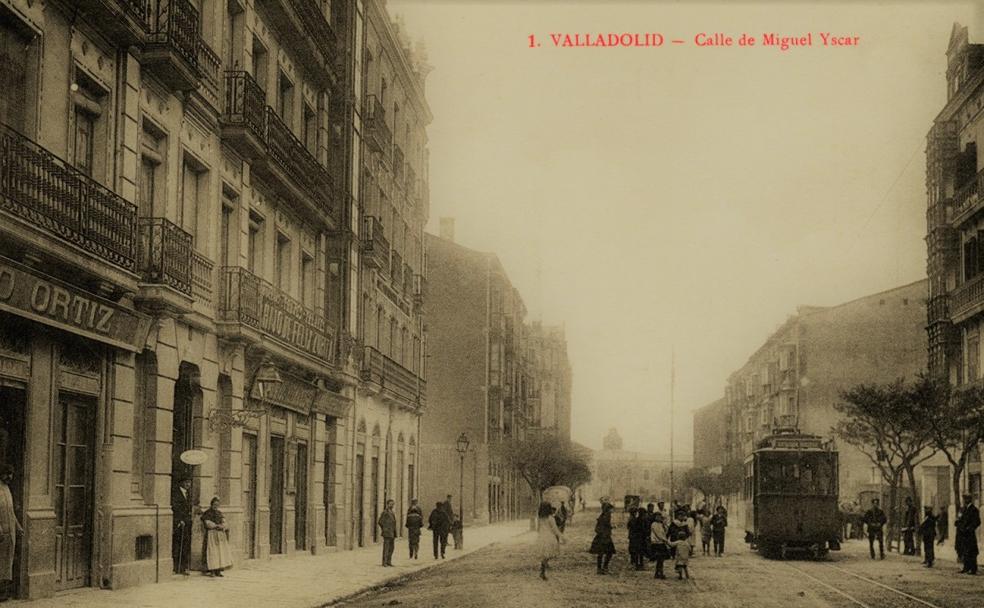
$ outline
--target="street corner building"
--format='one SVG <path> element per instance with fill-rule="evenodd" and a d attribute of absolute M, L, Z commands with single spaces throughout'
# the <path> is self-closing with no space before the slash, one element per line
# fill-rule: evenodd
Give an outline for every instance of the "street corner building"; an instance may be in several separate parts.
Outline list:
<path fill-rule="evenodd" d="M 455 512 L 462 512 L 464 521 L 484 523 L 527 517 L 532 513 L 530 490 L 524 480 L 497 457 L 497 448 L 503 440 L 547 432 L 570 440 L 572 375 L 563 328 L 525 320 L 527 309 L 495 254 L 472 250 L 455 242 L 453 218 L 441 218 L 441 236 L 427 235 L 428 411 L 421 421 L 421 502 L 428 509 L 451 493 Z"/>
<path fill-rule="evenodd" d="M 978 18 L 974 32 L 959 24 L 954 24 L 946 50 L 947 63 L 946 80 L 938 85 L 946 87 L 947 101 L 934 120 L 927 135 L 926 158 L 927 218 L 927 272 L 929 279 L 929 301 L 927 313 L 928 363 L 930 373 L 956 388 L 982 383 L 981 338 L 984 328 L 984 198 L 981 193 L 984 182 L 984 161 L 977 145 L 984 122 L 977 109 L 984 97 L 984 44 L 971 42 L 971 33 L 979 37 L 984 31 L 984 20 Z M 979 447 L 969 458 L 961 484 L 979 505 L 982 499 L 981 456 Z M 951 468 L 940 465 L 938 479 L 939 504 L 946 510 L 952 490 Z M 949 505 L 949 515 L 952 525 L 957 505 Z"/>
<path fill-rule="evenodd" d="M 694 412 L 694 465 L 711 469 L 742 462 L 775 428 L 798 428 L 801 432 L 829 438 L 840 416 L 834 407 L 843 391 L 861 383 L 888 383 L 904 377 L 910 381 L 925 369 L 925 325 L 927 282 L 923 280 L 834 306 L 800 306 L 727 380 L 724 397 Z M 868 500 L 882 493 L 882 481 L 871 461 L 856 448 L 839 442 L 839 493 L 841 500 Z M 743 521 L 741 495 L 728 496 L 728 509 Z M 923 475 L 935 475 L 935 468 L 923 466 Z"/>
<path fill-rule="evenodd" d="M 420 415 L 424 408 L 423 228 L 428 216 L 426 66 L 379 1 L 251 0 L 0 0 L 0 459 L 14 467 L 13 499 L 26 532 L 18 539 L 14 573 L 17 597 L 38 598 L 80 586 L 121 587 L 165 579 L 174 570 L 172 496 L 180 479 L 189 478 L 191 500 L 202 505 L 219 496 L 234 549 L 242 559 L 342 550 L 373 541 L 376 514 L 388 496 L 401 508 L 416 491 Z M 203 528 L 197 514 L 192 518 L 190 568 L 201 568 Z"/>

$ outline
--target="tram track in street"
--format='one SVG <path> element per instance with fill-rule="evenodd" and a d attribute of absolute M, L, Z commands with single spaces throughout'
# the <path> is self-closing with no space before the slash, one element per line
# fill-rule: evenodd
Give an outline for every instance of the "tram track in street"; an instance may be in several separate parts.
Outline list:
<path fill-rule="evenodd" d="M 816 568 L 809 571 L 805 568 L 795 566 L 787 562 L 778 563 L 844 598 L 854 606 L 862 608 L 881 608 L 886 605 L 895 608 L 944 608 L 925 599 L 916 596 L 892 586 L 856 573 L 828 562 L 816 562 Z M 821 570 L 833 570 L 849 576 L 867 584 L 867 591 L 860 591 L 856 589 L 847 590 L 844 579 L 833 581 L 815 576 Z M 889 592 L 895 595 L 891 596 L 880 595 L 873 599 L 869 596 L 874 588 Z M 893 600 L 886 603 L 888 596 Z"/>

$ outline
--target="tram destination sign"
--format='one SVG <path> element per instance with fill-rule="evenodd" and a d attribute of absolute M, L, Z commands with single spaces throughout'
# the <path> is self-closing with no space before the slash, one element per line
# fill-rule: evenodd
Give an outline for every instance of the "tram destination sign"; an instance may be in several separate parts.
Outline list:
<path fill-rule="evenodd" d="M 143 348 L 150 325 L 150 318 L 59 280 L 37 272 L 4 257 L 0 257 L 0 309 L 7 312 L 127 350 L 138 351 Z"/>

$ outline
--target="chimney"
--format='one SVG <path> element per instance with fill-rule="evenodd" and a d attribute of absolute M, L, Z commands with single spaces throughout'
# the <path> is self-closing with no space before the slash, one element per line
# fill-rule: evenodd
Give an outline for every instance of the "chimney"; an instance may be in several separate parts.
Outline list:
<path fill-rule="evenodd" d="M 439 229 L 439 236 L 443 239 L 453 242 L 455 241 L 455 217 L 441 217 L 439 221 L 440 224 Z"/>

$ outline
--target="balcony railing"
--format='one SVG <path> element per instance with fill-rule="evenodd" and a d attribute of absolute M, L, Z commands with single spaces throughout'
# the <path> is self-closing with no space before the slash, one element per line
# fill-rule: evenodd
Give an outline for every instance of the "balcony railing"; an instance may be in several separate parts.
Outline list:
<path fill-rule="evenodd" d="M 984 273 L 964 283 L 951 293 L 951 314 L 954 322 L 958 322 L 964 318 L 970 316 L 977 309 L 984 307 Z"/>
<path fill-rule="evenodd" d="M 392 135 L 385 119 L 385 110 L 378 98 L 374 95 L 368 95 L 366 101 L 367 107 L 366 120 L 367 144 L 378 152 L 382 153 L 387 157 L 392 144 Z"/>
<path fill-rule="evenodd" d="M 147 0 L 75 0 L 76 7 L 85 12 L 90 24 L 102 29 L 122 45 L 137 44 L 142 43 L 145 36 L 148 17 L 148 5 Z"/>
<path fill-rule="evenodd" d="M 327 322 L 325 316 L 310 309 L 281 290 L 245 269 L 237 267 L 224 267 L 221 271 L 221 291 L 218 313 L 219 320 L 228 323 L 240 324 L 278 341 L 289 347 L 306 353 L 329 364 L 334 364 L 335 330 Z"/>
<path fill-rule="evenodd" d="M 323 12 L 314 0 L 291 0 L 291 4 L 300 17 L 309 36 L 321 52 L 328 60 L 329 66 L 334 63 L 336 40 L 334 33 Z"/>
<path fill-rule="evenodd" d="M 0 125 L 0 208 L 13 216 L 51 233 L 110 263 L 126 270 L 135 270 L 137 254 L 137 208 L 77 169 L 6 125 Z"/>
<path fill-rule="evenodd" d="M 256 158 L 266 149 L 266 136 L 265 113 L 266 109 L 265 94 L 251 75 L 244 71 L 225 71 L 225 102 L 221 120 L 223 127 L 223 138 L 229 140 L 237 150 L 249 158 Z"/>
<path fill-rule="evenodd" d="M 416 405 L 422 398 L 421 387 L 422 383 L 414 373 L 404 367 L 398 362 L 383 354 L 373 346 L 364 346 L 363 351 L 363 356 L 360 368 L 360 378 L 365 382 L 371 382 L 379 385 L 385 396 L 409 405 Z"/>
<path fill-rule="evenodd" d="M 213 292 L 213 263 L 207 258 L 198 252 L 194 252 L 191 261 L 191 272 L 192 294 L 196 300 L 208 303 L 212 302 Z"/>
<path fill-rule="evenodd" d="M 164 285 L 190 296 L 192 292 L 192 279 L 191 269 L 193 236 L 166 218 L 140 218 L 139 223 L 140 249 L 140 269 L 144 283 Z"/>
<path fill-rule="evenodd" d="M 200 20 L 198 11 L 189 0 L 157 0 L 156 6 L 152 6 L 148 21 L 148 42 L 144 49 L 144 61 L 158 69 L 161 77 L 168 85 L 181 90 L 188 90 L 196 88 L 198 79 L 201 75 L 199 70 Z"/>
<path fill-rule="evenodd" d="M 984 188 L 984 169 L 975 175 L 973 179 L 959 189 L 954 196 L 954 215 L 959 215 L 973 207 L 979 202 L 981 193 Z"/>
<path fill-rule="evenodd" d="M 373 216 L 363 216 L 362 221 L 362 232 L 360 239 L 362 258 L 368 266 L 379 269 L 384 268 L 389 258 L 390 245 L 385 236 L 383 227 L 379 219 Z"/>
<path fill-rule="evenodd" d="M 287 178 L 291 180 L 323 209 L 333 215 L 335 211 L 331 204 L 333 187 L 331 176 L 271 107 L 267 106 L 265 115 L 266 125 L 265 137 L 270 157 L 275 161 Z"/>
<path fill-rule="evenodd" d="M 205 42 L 201 41 L 198 48 L 198 64 L 201 70 L 202 78 L 198 91 L 207 102 L 217 111 L 221 109 L 221 60 L 217 53 Z"/>
<path fill-rule="evenodd" d="M 390 272 L 392 284 L 395 289 L 402 289 L 403 283 L 403 264 L 402 257 L 394 249 L 391 259 Z"/>

